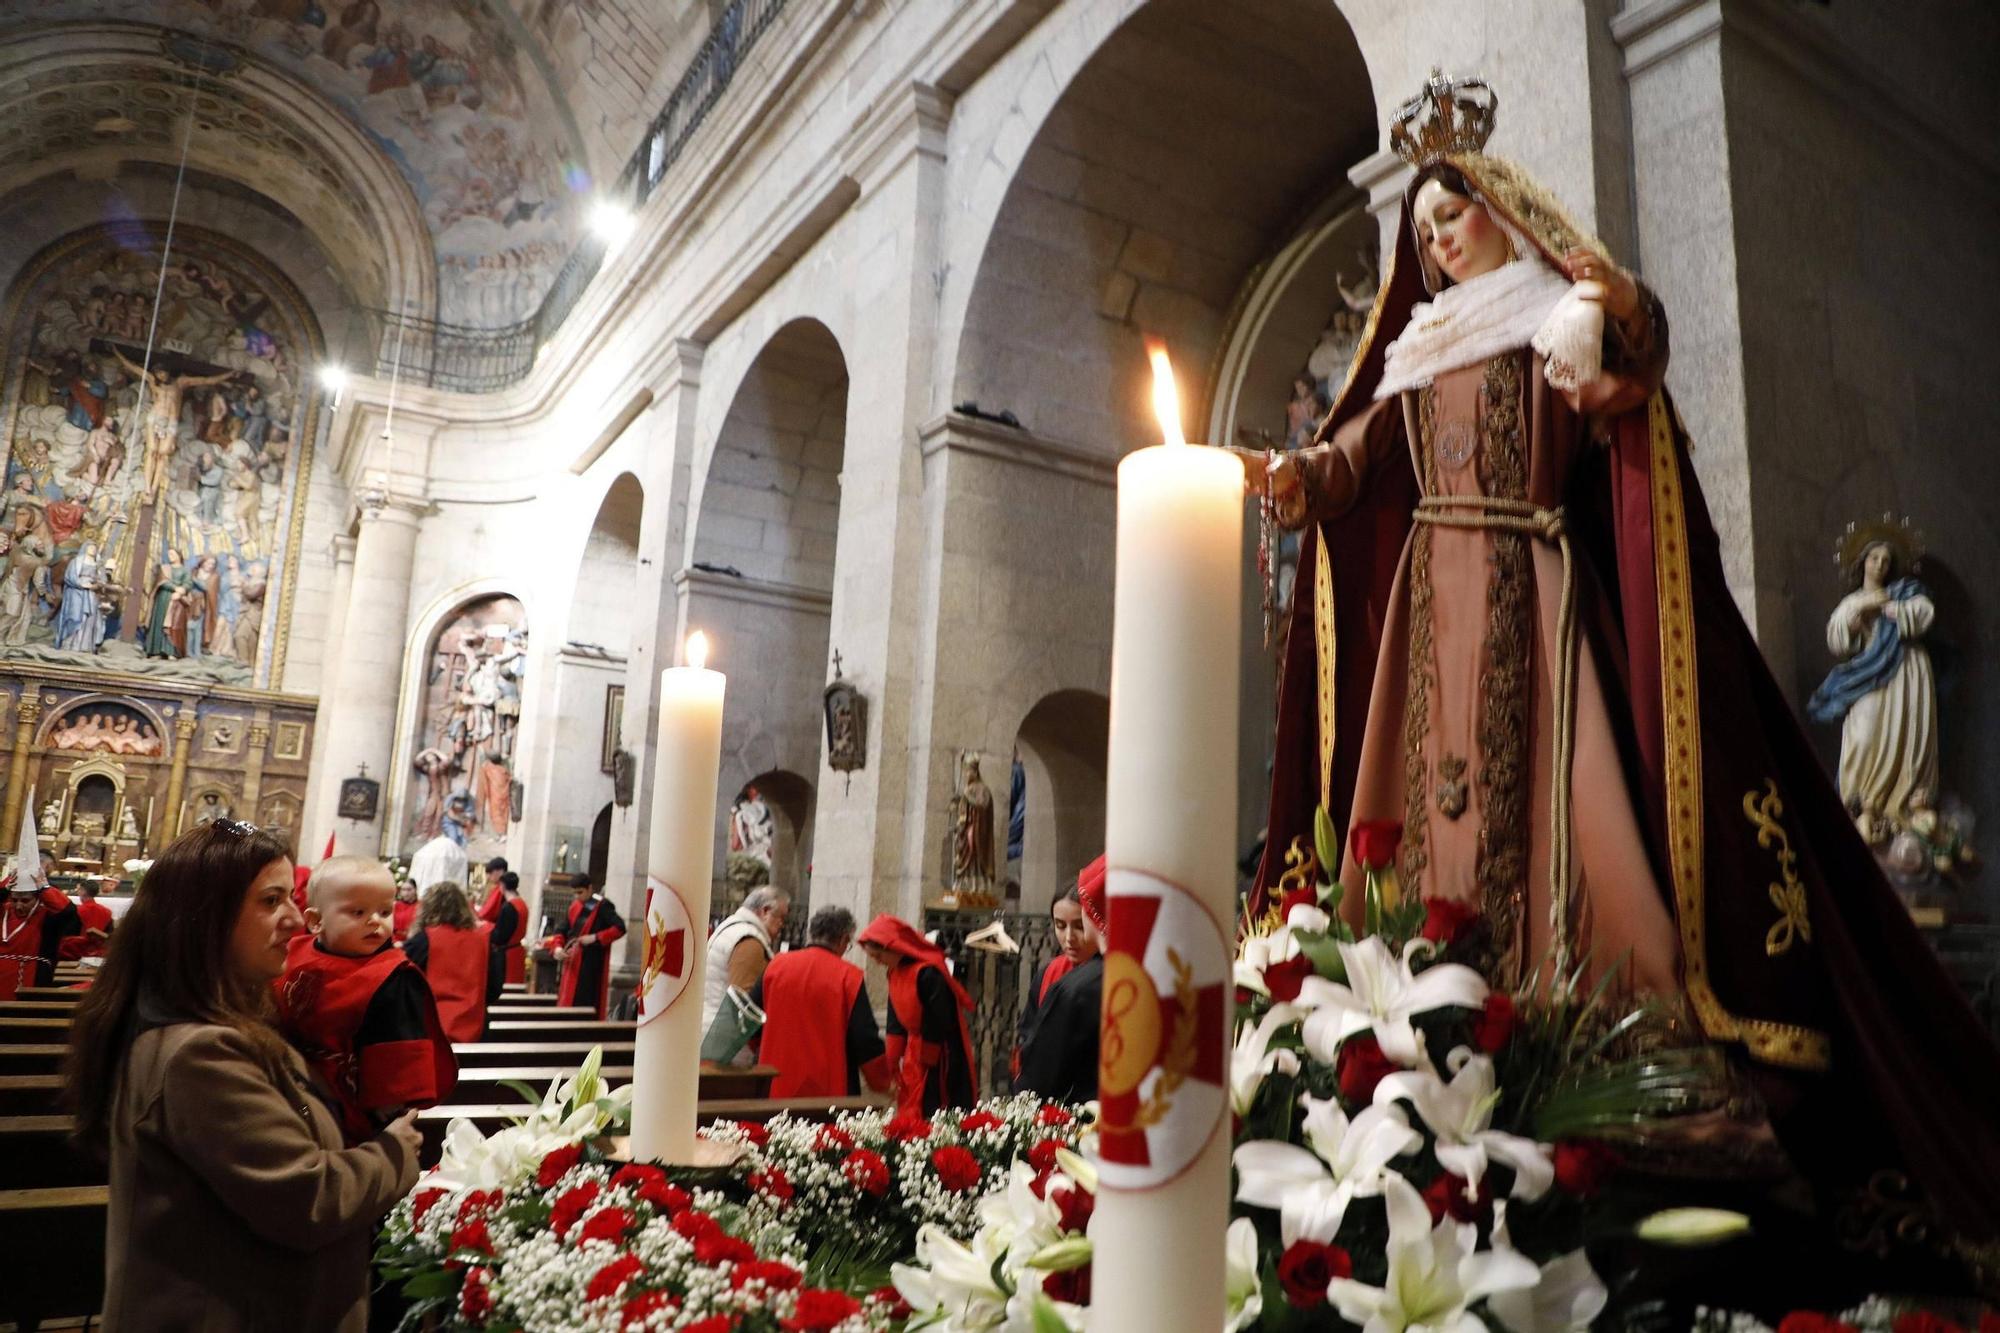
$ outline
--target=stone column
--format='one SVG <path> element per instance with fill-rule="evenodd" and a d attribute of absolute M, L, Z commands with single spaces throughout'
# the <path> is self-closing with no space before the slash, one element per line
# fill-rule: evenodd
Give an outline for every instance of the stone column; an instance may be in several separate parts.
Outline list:
<path fill-rule="evenodd" d="M 181 809 L 190 754 L 199 719 L 193 704 L 185 704 L 176 716 L 173 724 L 174 740 L 168 784 L 165 798 L 166 842 L 170 842 L 181 833 Z"/>
<path fill-rule="evenodd" d="M 33 685 L 24 685 L 16 710 L 16 726 L 9 768 L 4 810 L 0 815 L 0 828 L 12 830 L 8 837 L 18 837 L 34 734 L 42 712 L 43 701 Z"/>
<path fill-rule="evenodd" d="M 393 756 L 396 712 L 403 665 L 413 559 L 420 521 L 429 506 L 413 498 L 377 492 L 363 496 L 346 612 L 341 627 L 341 641 L 329 656 L 338 662 L 328 690 L 322 694 L 317 720 L 321 749 L 311 814 L 305 825 L 308 839 L 335 825 L 340 782 L 367 766 L 370 775 L 387 786 L 395 777 L 388 771 Z M 382 839 L 382 815 L 358 828 L 352 822 L 341 834 L 347 851 L 377 849 Z"/>
<path fill-rule="evenodd" d="M 334 577 L 327 607 L 328 629 L 322 660 L 319 695 L 322 701 L 333 697 L 342 657 L 341 646 L 344 637 L 347 609 L 351 597 L 356 541 L 352 535 L 341 533 L 333 537 L 331 543 Z M 327 729 L 323 719 L 316 719 L 310 747 L 304 808 L 301 812 L 300 840 L 302 849 L 308 844 L 323 845 L 325 828 L 309 822 L 317 809 L 319 789 L 328 782 L 324 758 Z"/>

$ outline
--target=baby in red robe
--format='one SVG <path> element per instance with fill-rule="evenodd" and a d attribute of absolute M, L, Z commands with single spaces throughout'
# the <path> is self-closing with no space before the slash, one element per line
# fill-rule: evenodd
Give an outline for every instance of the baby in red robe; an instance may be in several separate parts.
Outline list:
<path fill-rule="evenodd" d="M 456 1064 L 425 975 L 394 945 L 395 884 L 385 866 L 364 857 L 335 857 L 321 864 L 312 875 L 306 918 L 309 932 L 292 940 L 286 970 L 273 987 L 283 1033 L 318 1072 L 334 1095 L 348 1143 L 364 1143 L 405 1109 L 434 1105 L 456 1085 Z"/>

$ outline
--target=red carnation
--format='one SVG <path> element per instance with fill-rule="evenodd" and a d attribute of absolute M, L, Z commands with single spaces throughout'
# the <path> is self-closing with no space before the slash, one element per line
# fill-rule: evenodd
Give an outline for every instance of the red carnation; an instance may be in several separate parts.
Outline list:
<path fill-rule="evenodd" d="M 1339 1049 L 1336 1064 L 1336 1075 L 1341 1094 L 1351 1102 L 1366 1104 L 1371 1101 L 1377 1085 L 1384 1076 L 1397 1071 L 1398 1066 L 1383 1053 L 1376 1039 L 1371 1035 L 1358 1035 L 1345 1042 Z"/>
<path fill-rule="evenodd" d="M 730 1280 L 732 1289 L 740 1289 L 753 1281 L 761 1282 L 771 1290 L 790 1290 L 799 1286 L 804 1276 L 798 1269 L 778 1261 L 758 1260 L 741 1264 L 733 1269 Z"/>
<path fill-rule="evenodd" d="M 667 1179 L 665 1172 L 659 1167 L 650 1164 L 632 1163 L 621 1167 L 611 1176 L 610 1183 L 613 1187 L 628 1186 L 637 1189 L 652 1183 L 665 1184 Z"/>
<path fill-rule="evenodd" d="M 1565 1192 L 1580 1198 L 1586 1198 L 1596 1195 L 1621 1161 L 1619 1154 L 1605 1143 L 1587 1140 L 1564 1140 L 1555 1146 L 1553 1159 L 1555 1183 Z"/>
<path fill-rule="evenodd" d="M 1315 973 L 1311 958 L 1302 953 L 1286 961 L 1267 965 L 1261 975 L 1273 1001 L 1284 1003 L 1296 999 L 1302 987 L 1303 980 Z"/>
<path fill-rule="evenodd" d="M 1892 1325 L 1892 1333 L 1963 1333 L 1961 1326 L 1954 1322 L 1932 1313 L 1920 1311 L 1910 1311 L 1897 1316 Z"/>
<path fill-rule="evenodd" d="M 487 1269 L 476 1266 L 468 1271 L 460 1293 L 459 1308 L 460 1315 L 470 1323 L 483 1324 L 491 1313 L 493 1304 L 490 1291 L 487 1285 Z"/>
<path fill-rule="evenodd" d="M 1424 899 L 1426 914 L 1422 932 L 1423 937 L 1440 945 L 1448 945 L 1454 942 L 1465 929 L 1478 919 L 1480 912 L 1473 905 L 1456 900 L 1433 896 Z"/>
<path fill-rule="evenodd" d="M 1357 821 L 1350 831 L 1350 851 L 1356 863 L 1365 870 L 1380 870 L 1392 864 L 1398 851 L 1403 830 L 1401 822 L 1393 820 Z"/>
<path fill-rule="evenodd" d="M 1467 1182 L 1464 1177 L 1447 1172 L 1435 1177 L 1422 1193 L 1434 1224 L 1448 1215 L 1457 1222 L 1481 1223 L 1490 1215 L 1492 1203 L 1490 1181 L 1483 1176 L 1474 1197 L 1468 1199 L 1466 1191 Z"/>
<path fill-rule="evenodd" d="M 1074 1118 L 1071 1112 L 1061 1105 L 1047 1104 L 1038 1109 L 1036 1119 L 1038 1124 L 1045 1126 L 1060 1127 L 1070 1125 Z"/>
<path fill-rule="evenodd" d="M 750 1143 L 760 1148 L 768 1144 L 769 1132 L 764 1123 L 735 1120 L 717 1123 L 730 1125 L 747 1137 Z"/>
<path fill-rule="evenodd" d="M 677 1298 L 670 1292 L 663 1289 L 644 1292 L 625 1303 L 622 1308 L 620 1320 L 621 1328 L 643 1327 L 648 1317 L 656 1311 L 676 1309 L 679 1303 Z M 703 1321 L 710 1324 L 715 1321 Z"/>
<path fill-rule="evenodd" d="M 649 1182 L 639 1187 L 637 1193 L 640 1200 L 652 1206 L 656 1211 L 670 1216 L 690 1207 L 691 1197 L 687 1191 L 677 1186 L 665 1182 L 655 1183 Z"/>
<path fill-rule="evenodd" d="M 1063 1232 L 1084 1233 L 1094 1210 L 1094 1196 L 1079 1185 L 1057 1183 L 1049 1192 L 1048 1198 L 1057 1205 L 1060 1227 Z"/>
<path fill-rule="evenodd" d="M 550 1227 L 558 1237 L 567 1238 L 568 1232 L 590 1207 L 600 1193 L 600 1188 L 596 1180 L 587 1180 L 557 1196 L 551 1212 Z"/>
<path fill-rule="evenodd" d="M 1004 1124 L 1001 1118 L 989 1111 L 979 1110 L 965 1117 L 960 1124 L 961 1131 L 967 1134 L 1000 1127 Z"/>
<path fill-rule="evenodd" d="M 816 1151 L 848 1151 L 854 1147 L 854 1138 L 843 1129 L 833 1124 L 821 1124 L 816 1133 L 814 1147 Z"/>
<path fill-rule="evenodd" d="M 554 1150 L 543 1157 L 537 1172 L 537 1186 L 546 1190 L 556 1185 L 566 1173 L 582 1162 L 583 1150 L 580 1145 L 572 1144 Z"/>
<path fill-rule="evenodd" d="M 581 1228 L 578 1244 L 593 1240 L 606 1240 L 616 1243 L 622 1240 L 632 1224 L 632 1216 L 624 1209 L 614 1205 L 597 1211 Z"/>
<path fill-rule="evenodd" d="M 412 1216 L 413 1224 L 421 1224 L 427 1214 L 449 1191 L 439 1188 L 429 1188 L 419 1191 L 413 1198 L 413 1211 Z"/>
<path fill-rule="evenodd" d="M 626 1284 L 646 1270 L 644 1262 L 636 1256 L 628 1253 L 622 1255 L 603 1266 L 592 1277 L 586 1287 L 586 1300 L 594 1301 L 616 1296 Z"/>
<path fill-rule="evenodd" d="M 861 1312 L 860 1302 L 844 1292 L 825 1289 L 808 1288 L 799 1292 L 793 1317 L 782 1322 L 782 1328 L 800 1333 L 817 1333 L 834 1328 L 845 1320 Z"/>
<path fill-rule="evenodd" d="M 868 1299 L 884 1306 L 889 1317 L 893 1319 L 906 1319 L 912 1314 L 912 1310 L 897 1288 L 892 1285 L 887 1285 L 879 1288 L 871 1293 Z"/>
<path fill-rule="evenodd" d="M 1518 1022 L 1517 1011 L 1511 996 L 1502 991 L 1489 992 L 1480 1015 L 1474 1022 L 1473 1040 L 1476 1047 L 1482 1052 L 1489 1054 L 1496 1053 L 1508 1043 Z"/>
<path fill-rule="evenodd" d="M 1090 1304 L 1091 1297 L 1092 1266 L 1087 1263 L 1076 1268 L 1048 1274 L 1044 1280 L 1042 1290 L 1050 1299 L 1080 1306 Z"/>
<path fill-rule="evenodd" d="M 794 1196 L 794 1189 L 783 1171 L 775 1166 L 753 1171 L 746 1180 L 751 1189 L 768 1195 L 780 1203 L 787 1202 Z"/>
<path fill-rule="evenodd" d="M 1288 1303 L 1300 1309 L 1312 1309 L 1324 1303 L 1331 1280 L 1351 1276 L 1352 1257 L 1343 1247 L 1301 1239 L 1288 1247 L 1278 1261 L 1277 1274 Z"/>
<path fill-rule="evenodd" d="M 1054 1168 L 1056 1164 L 1056 1153 L 1067 1146 L 1063 1141 L 1054 1139 L 1042 1139 L 1028 1149 L 1026 1157 L 1029 1164 L 1037 1173 L 1044 1173 Z"/>
<path fill-rule="evenodd" d="M 733 1333 L 739 1326 L 736 1317 L 728 1315 L 715 1315 L 684 1326 L 680 1333 Z"/>
<path fill-rule="evenodd" d="M 931 1163 L 943 1185 L 951 1191 L 962 1193 L 975 1187 L 983 1178 L 983 1171 L 976 1157 L 969 1151 L 957 1145 L 947 1145 L 931 1153 Z"/>
<path fill-rule="evenodd" d="M 453 1252 L 468 1250 L 490 1255 L 494 1253 L 492 1241 L 486 1221 L 482 1218 L 457 1227 L 450 1238 L 449 1249 Z"/>
<path fill-rule="evenodd" d="M 497 1209 L 504 1199 L 503 1192 L 497 1189 L 483 1191 L 473 1190 L 461 1202 L 456 1213 L 456 1221 L 463 1223 L 484 1213 L 489 1213 Z"/>
<path fill-rule="evenodd" d="M 927 1139 L 933 1130 L 929 1119 L 919 1116 L 900 1112 L 883 1125 L 883 1134 L 886 1139 L 896 1142 L 904 1142 L 916 1139 Z"/>
<path fill-rule="evenodd" d="M 1297 906 L 1305 906 L 1317 908 L 1319 904 L 1318 889 L 1311 887 L 1300 887 L 1286 892 L 1282 897 L 1279 904 L 1280 920 L 1288 920 L 1292 909 Z"/>
<path fill-rule="evenodd" d="M 839 1168 L 843 1177 L 858 1190 L 878 1198 L 886 1195 L 890 1182 L 890 1175 L 886 1162 L 879 1154 L 867 1149 L 856 1149 L 845 1158 Z"/>
<path fill-rule="evenodd" d="M 710 1215 L 691 1209 L 687 1209 L 676 1214 L 671 1221 L 671 1227 L 678 1234 L 691 1241 L 696 1241 L 720 1231 L 720 1224 Z"/>
<path fill-rule="evenodd" d="M 697 1261 L 705 1266 L 715 1266 L 724 1262 L 739 1263 L 754 1261 L 758 1257 L 753 1247 L 747 1242 L 718 1230 L 705 1235 L 695 1241 L 694 1251 Z"/>
<path fill-rule="evenodd" d="M 1777 1327 L 1776 1333 L 1858 1333 L 1854 1326 L 1821 1313 L 1809 1311 L 1795 1311 L 1784 1318 Z"/>

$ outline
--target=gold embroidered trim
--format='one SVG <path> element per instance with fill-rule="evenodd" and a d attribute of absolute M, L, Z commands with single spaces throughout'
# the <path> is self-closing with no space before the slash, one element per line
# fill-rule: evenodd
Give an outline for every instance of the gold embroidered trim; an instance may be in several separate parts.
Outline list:
<path fill-rule="evenodd" d="M 1478 729 L 1481 762 L 1476 777 L 1481 798 L 1481 826 L 1475 875 L 1486 913 L 1510 976 L 1519 976 L 1525 948 L 1524 911 L 1529 858 L 1526 742 L 1529 725 L 1531 571 L 1527 536 L 1497 529 L 1488 534 L 1492 547 L 1487 592 L 1487 622 Z M 1484 448 L 1486 493 L 1496 498 L 1526 499 L 1526 471 L 1523 451 L 1521 402 L 1523 354 L 1508 353 L 1489 360 L 1480 394 L 1479 429 Z"/>
<path fill-rule="evenodd" d="M 1323 526 L 1316 526 L 1315 533 L 1318 542 L 1314 575 L 1314 607 L 1320 779 L 1320 806 L 1331 814 L 1333 806 L 1331 785 L 1335 752 L 1337 715 L 1335 711 L 1337 630 L 1334 619 L 1334 587 L 1329 554 Z"/>
<path fill-rule="evenodd" d="M 1821 1072 L 1830 1066 L 1831 1046 L 1826 1034 L 1801 1026 L 1741 1018 L 1728 1012 L 1714 992 L 1707 965 L 1703 857 L 1702 777 L 1694 632 L 1684 510 L 1671 420 L 1663 393 L 1655 392 L 1648 403 L 1654 546 L 1659 617 L 1669 861 L 1682 947 L 1686 992 L 1703 1029 L 1712 1040 L 1740 1040 L 1752 1056 L 1769 1064 Z"/>
<path fill-rule="evenodd" d="M 1769 884 L 1769 898 L 1782 915 L 1767 931 L 1765 948 L 1768 956 L 1777 956 L 1789 951 L 1797 940 L 1812 941 L 1806 892 L 1796 873 L 1797 858 L 1780 820 L 1785 810 L 1775 780 L 1767 777 L 1762 795 L 1753 790 L 1745 794 L 1742 804 L 1745 815 L 1758 829 L 1757 840 L 1760 847 L 1774 851 L 1782 879 Z"/>
<path fill-rule="evenodd" d="M 1433 645 L 1432 593 L 1430 576 L 1431 528 L 1419 523 L 1411 536 L 1410 615 L 1404 729 L 1405 775 L 1405 812 L 1400 871 L 1402 882 L 1422 893 L 1422 874 L 1428 863 L 1426 841 L 1428 818 L 1426 749 L 1429 731 L 1429 698 Z M 1435 432 L 1436 392 L 1433 384 L 1418 390 L 1419 459 L 1422 471 L 1421 488 L 1427 495 L 1435 490 L 1436 474 L 1429 444 Z"/>

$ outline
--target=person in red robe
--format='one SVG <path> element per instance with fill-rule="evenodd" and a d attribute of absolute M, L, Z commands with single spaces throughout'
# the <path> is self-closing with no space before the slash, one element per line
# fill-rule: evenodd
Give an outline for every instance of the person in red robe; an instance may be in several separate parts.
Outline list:
<path fill-rule="evenodd" d="M 1057 956 L 1048 962 L 1031 986 L 1017 1028 L 1017 1043 L 1011 1059 L 1011 1073 L 1018 1079 L 1020 1072 L 1020 1052 L 1035 1026 L 1040 1007 L 1055 984 L 1076 967 L 1099 953 L 1098 939 L 1085 927 L 1085 915 L 1079 889 L 1084 879 L 1095 867 L 1101 892 L 1102 872 L 1101 859 L 1080 873 L 1078 884 L 1074 884 L 1051 905 L 1051 927 L 1058 946 Z"/>
<path fill-rule="evenodd" d="M 1100 946 L 1108 927 L 1105 895 L 1106 861 L 1102 854 L 1081 872 L 1074 894 L 1081 919 L 1076 952 L 1083 956 L 1045 991 L 1023 1036 L 1015 1089 L 1056 1101 L 1081 1104 L 1097 1096 L 1100 1013 L 1104 966 Z"/>
<path fill-rule="evenodd" d="M 404 944 L 403 955 L 425 973 L 446 1034 L 454 1042 L 476 1042 L 484 1035 L 489 1006 L 499 998 L 503 987 L 505 963 L 487 925 L 476 920 L 465 892 L 455 884 L 434 885 L 426 893 L 413 930 Z"/>
<path fill-rule="evenodd" d="M 866 994 L 864 973 L 843 957 L 853 942 L 856 928 L 852 913 L 841 907 L 825 907 L 814 913 L 809 923 L 807 948 L 781 952 L 770 960 L 749 996 L 766 1014 L 759 1051 L 760 1061 L 778 1069 L 768 1093 L 772 1098 L 857 1095 L 865 1078 L 871 1087 L 886 1091 L 891 1080 L 884 1045 Z"/>
<path fill-rule="evenodd" d="M 521 983 L 526 977 L 524 940 L 528 924 L 527 908 L 519 892 L 519 875 L 505 869 L 505 861 L 495 857 L 501 868 L 497 874 L 491 873 L 493 862 L 488 863 L 491 887 L 477 914 L 481 920 L 489 924 L 495 946 L 504 952 L 506 983 Z"/>
<path fill-rule="evenodd" d="M 115 919 L 109 909 L 97 901 L 97 886 L 94 880 L 86 879 L 79 886 L 79 897 L 74 906 L 79 926 L 78 933 L 64 937 L 58 945 L 58 956 L 66 961 L 74 961 L 83 957 L 104 957 Z"/>
<path fill-rule="evenodd" d="M 971 1041 L 965 1015 L 974 1007 L 970 996 L 952 975 L 944 953 L 907 922 L 884 913 L 876 917 L 858 938 L 872 960 L 888 969 L 889 991 L 886 1056 L 895 1078 L 898 1114 L 926 1116 L 942 1108 L 971 1106 L 976 1098 Z"/>
<path fill-rule="evenodd" d="M 5 906 L 0 908 L 0 1001 L 12 1000 L 22 986 L 50 986 L 61 942 L 80 930 L 77 914 L 66 895 L 52 887 L 44 887 L 32 871 L 24 878 L 10 868 L 0 884 L 6 891 Z"/>
<path fill-rule="evenodd" d="M 609 965 L 609 946 L 625 934 L 625 923 L 617 910 L 587 879 L 577 885 L 577 893 L 564 925 L 544 942 L 561 965 L 558 996 L 560 1006 L 591 1005 L 600 1021 L 605 1015 L 608 1003 Z"/>
<path fill-rule="evenodd" d="M 337 857 L 316 868 L 306 920 L 311 932 L 291 940 L 284 974 L 272 985 L 282 1032 L 327 1084 L 339 1109 L 343 1132 L 350 1145 L 366 1142 L 406 1109 L 434 1105 L 456 1085 L 456 1063 L 424 973 L 393 944 L 392 931 L 395 885 L 386 867 L 366 857 Z"/>
<path fill-rule="evenodd" d="M 419 897 L 417 887 L 414 883 L 406 881 L 396 887 L 392 921 L 392 937 L 399 944 L 407 940 L 419 914 Z"/>

